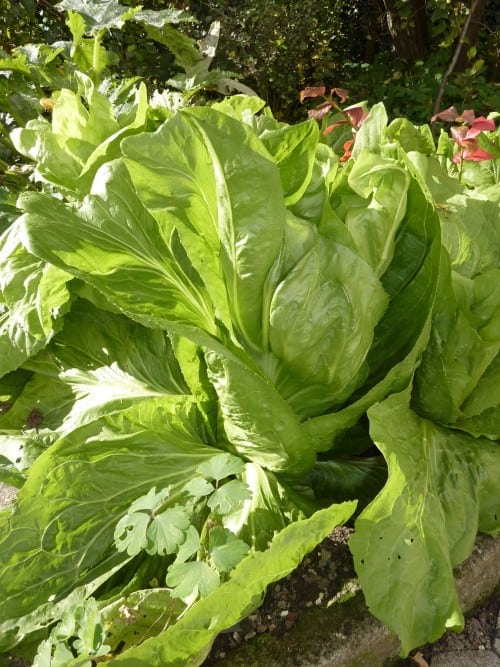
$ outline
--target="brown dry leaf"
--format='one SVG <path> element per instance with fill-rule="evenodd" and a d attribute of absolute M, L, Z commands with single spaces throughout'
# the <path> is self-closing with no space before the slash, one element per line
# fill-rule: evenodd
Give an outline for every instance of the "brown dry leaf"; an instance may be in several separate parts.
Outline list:
<path fill-rule="evenodd" d="M 419 666 L 417 667 L 429 667 L 428 663 L 420 652 L 417 652 L 415 655 L 411 656 L 412 660 Z"/>

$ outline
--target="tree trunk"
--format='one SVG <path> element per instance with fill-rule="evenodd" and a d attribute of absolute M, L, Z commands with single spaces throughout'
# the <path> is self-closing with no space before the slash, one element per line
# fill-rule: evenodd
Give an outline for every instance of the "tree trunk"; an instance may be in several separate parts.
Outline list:
<path fill-rule="evenodd" d="M 391 37 L 393 50 L 396 56 L 402 58 L 411 63 L 419 59 L 423 59 L 429 54 L 429 39 L 425 0 L 409 0 L 410 12 L 409 18 L 402 16 L 397 7 L 397 0 L 382 0 L 388 29 Z"/>

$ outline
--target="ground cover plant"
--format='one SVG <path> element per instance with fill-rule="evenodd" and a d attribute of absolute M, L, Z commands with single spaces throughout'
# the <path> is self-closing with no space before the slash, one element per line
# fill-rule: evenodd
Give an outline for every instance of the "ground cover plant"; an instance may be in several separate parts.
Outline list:
<path fill-rule="evenodd" d="M 36 665 L 200 665 L 217 635 L 257 607 L 269 583 L 283 577 L 338 524 L 354 520 L 355 532 L 350 544 L 358 576 L 370 610 L 401 638 L 403 654 L 464 623 L 453 581 L 453 567 L 470 554 L 478 530 L 494 534 L 499 528 L 500 350 L 500 137 L 494 121 L 450 108 L 434 119 L 442 127 L 436 141 L 430 129 L 400 117 L 389 123 L 384 106 L 346 105 L 347 91 L 304 90 L 302 101 L 318 103 L 307 121 L 293 125 L 278 122 L 258 96 L 236 95 L 202 106 L 193 104 L 193 90 L 220 81 L 199 58 L 192 77 L 180 77 L 184 93 L 148 92 L 143 83 L 105 79 L 105 70 L 71 71 L 71 85 L 52 94 L 49 116 L 34 118 L 10 131 L 11 148 L 32 165 L 31 179 L 16 201 L 5 199 L 0 240 L 0 480 L 19 487 L 16 505 L 0 514 L 0 650 L 24 654 Z M 80 35 L 97 30 L 72 16 Z"/>

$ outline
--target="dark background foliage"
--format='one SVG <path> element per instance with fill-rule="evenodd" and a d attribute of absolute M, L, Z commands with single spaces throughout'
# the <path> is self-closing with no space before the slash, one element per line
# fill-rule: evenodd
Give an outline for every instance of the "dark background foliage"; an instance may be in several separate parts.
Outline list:
<path fill-rule="evenodd" d="M 349 88 L 351 103 L 365 99 L 370 103 L 384 101 L 391 117 L 405 115 L 415 122 L 427 122 L 432 114 L 440 83 L 451 61 L 471 7 L 474 11 L 462 50 L 447 84 L 441 106 L 473 107 L 477 113 L 485 114 L 500 107 L 500 85 L 495 78 L 500 70 L 500 13 L 497 0 L 379 0 L 266 0 L 187 0 L 183 3 L 164 0 L 142 0 L 143 8 L 156 10 L 172 7 L 188 11 L 197 18 L 197 23 L 181 25 L 180 29 L 200 39 L 214 20 L 221 21 L 221 36 L 215 64 L 220 68 L 232 71 L 266 100 L 278 117 L 291 121 L 305 118 L 306 110 L 299 102 L 299 91 L 307 85 Z M 16 45 L 41 42 L 49 43 L 69 37 L 63 15 L 55 8 L 56 0 L 0 0 L 1 29 L 0 46 L 7 53 Z M 160 88 L 176 70 L 173 59 L 167 49 L 147 38 L 139 24 L 128 21 L 123 30 L 110 35 L 105 43 L 117 53 L 117 69 L 130 75 L 139 75 Z M 123 5 L 136 6 L 135 0 L 121 0 Z"/>

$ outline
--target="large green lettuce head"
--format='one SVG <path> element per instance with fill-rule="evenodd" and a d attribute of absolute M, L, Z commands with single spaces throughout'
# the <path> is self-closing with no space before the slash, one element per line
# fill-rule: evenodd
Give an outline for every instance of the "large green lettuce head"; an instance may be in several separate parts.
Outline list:
<path fill-rule="evenodd" d="M 352 548 L 365 592 L 376 613 L 401 635 L 405 651 L 447 625 L 459 626 L 460 614 L 452 589 L 451 566 L 466 555 L 479 526 L 492 531 L 495 525 L 490 473 L 498 464 L 496 453 L 498 402 L 490 394 L 498 370 L 498 300 L 487 292 L 487 279 L 500 270 L 495 259 L 471 277 L 451 272 L 452 231 L 444 231 L 423 174 L 394 139 L 385 138 L 386 112 L 378 106 L 359 131 L 352 159 L 341 167 L 311 120 L 291 127 L 259 112 L 263 105 L 238 97 L 211 107 L 192 107 L 178 112 L 153 132 L 140 132 L 140 114 L 98 146 L 86 145 L 86 132 L 97 132 L 91 109 L 72 150 L 73 170 L 67 183 L 54 157 L 40 156 L 39 172 L 52 189 L 25 194 L 18 203 L 24 213 L 0 238 L 0 335 L 3 405 L 0 475 L 21 487 L 16 513 L 6 517 L 0 535 L 6 565 L 0 576 L 4 644 L 7 649 L 94 593 L 107 620 L 115 618 L 129 595 L 151 615 L 165 593 L 178 614 L 179 599 L 194 612 L 182 623 L 198 632 L 195 665 L 223 623 L 235 623 L 234 613 L 211 625 L 202 597 L 225 605 L 229 572 L 243 567 L 235 582 L 261 566 L 253 550 L 271 552 L 260 587 L 250 586 L 238 603 L 238 613 L 248 612 L 279 568 L 274 538 L 290 548 L 283 571 L 297 563 L 306 551 L 297 546 L 308 520 L 318 539 L 327 534 L 324 521 L 346 521 L 356 507 L 343 501 L 373 502 L 359 515 Z M 429 567 L 443 576 L 434 625 L 416 634 L 406 607 L 399 624 L 393 620 L 394 599 L 416 562 L 424 560 L 421 576 L 430 583 Z M 396 536 L 403 555 L 394 584 L 380 605 L 375 604 L 377 571 L 390 578 L 382 545 Z M 456 513 L 452 478 L 470 486 L 472 500 Z M 58 151 L 66 151 L 55 135 L 65 126 L 30 128 Z M 433 372 L 448 392 L 440 403 L 432 392 Z M 427 523 L 442 536 L 441 551 L 426 558 L 436 546 Z M 417 589 L 423 610 L 432 584 Z M 458 383 L 447 383 L 446 367 L 453 369 Z M 95 613 L 94 607 L 83 607 L 79 619 Z M 143 590 L 158 587 L 149 604 Z M 16 140 L 34 141 L 35 135 L 23 133 Z M 226 461 L 224 475 L 214 462 Z"/>

